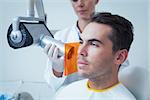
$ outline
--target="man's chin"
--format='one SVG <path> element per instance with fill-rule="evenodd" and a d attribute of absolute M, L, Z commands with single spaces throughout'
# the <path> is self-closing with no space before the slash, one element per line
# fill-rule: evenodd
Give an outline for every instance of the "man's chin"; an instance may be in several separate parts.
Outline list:
<path fill-rule="evenodd" d="M 80 19 L 89 20 L 90 18 L 85 15 L 80 15 Z"/>
<path fill-rule="evenodd" d="M 89 78 L 89 75 L 85 73 L 78 71 L 78 75 L 83 78 Z"/>

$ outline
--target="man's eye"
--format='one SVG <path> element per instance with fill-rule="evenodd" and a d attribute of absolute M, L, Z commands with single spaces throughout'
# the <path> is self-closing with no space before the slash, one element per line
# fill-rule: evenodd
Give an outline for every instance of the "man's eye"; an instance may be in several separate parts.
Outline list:
<path fill-rule="evenodd" d="M 83 41 L 78 42 L 81 44 L 83 44 Z"/>
<path fill-rule="evenodd" d="M 70 0 L 73 2 L 77 2 L 79 0 Z"/>
<path fill-rule="evenodd" d="M 91 42 L 90 45 L 94 46 L 99 47 L 99 45 L 97 43 L 93 42 Z"/>

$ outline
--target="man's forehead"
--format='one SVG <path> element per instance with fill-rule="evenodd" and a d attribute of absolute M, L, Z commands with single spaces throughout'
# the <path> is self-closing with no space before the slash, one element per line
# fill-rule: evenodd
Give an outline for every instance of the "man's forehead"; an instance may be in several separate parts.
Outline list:
<path fill-rule="evenodd" d="M 85 28 L 82 34 L 81 33 L 81 38 L 86 39 L 94 38 L 99 39 L 106 38 L 111 34 L 112 30 L 112 29 L 109 25 L 96 23 L 94 22 L 90 23 L 85 27 Z"/>

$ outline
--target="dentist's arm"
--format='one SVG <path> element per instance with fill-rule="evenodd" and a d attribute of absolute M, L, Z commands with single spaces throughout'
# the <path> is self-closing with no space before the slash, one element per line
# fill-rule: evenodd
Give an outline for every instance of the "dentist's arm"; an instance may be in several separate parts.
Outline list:
<path fill-rule="evenodd" d="M 44 51 L 46 53 L 48 57 L 47 65 L 45 70 L 44 77 L 49 86 L 56 92 L 63 84 L 66 78 L 66 76 L 63 76 L 64 66 L 64 58 L 62 57 L 58 57 L 58 54 L 59 50 L 55 45 L 49 44 L 45 46 Z"/>
<path fill-rule="evenodd" d="M 63 72 L 58 72 L 54 69 L 51 70 L 53 70 L 53 74 L 57 77 L 59 78 L 63 76 Z"/>
<path fill-rule="evenodd" d="M 49 45 L 46 45 L 44 49 L 44 53 L 48 56 L 49 60 L 50 62 L 51 60 L 52 66 L 52 70 L 54 75 L 59 78 L 60 77 L 62 77 L 64 68 L 64 58 L 60 57 L 58 57 L 58 55 L 59 49 L 55 46 L 57 45 L 51 44 L 47 44 Z"/>

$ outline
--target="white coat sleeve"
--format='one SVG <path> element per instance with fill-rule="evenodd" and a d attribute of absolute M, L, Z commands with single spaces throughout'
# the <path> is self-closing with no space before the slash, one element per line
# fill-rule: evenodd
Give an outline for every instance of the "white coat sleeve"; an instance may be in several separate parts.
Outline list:
<path fill-rule="evenodd" d="M 51 60 L 50 62 L 48 58 L 47 64 L 44 75 L 44 77 L 49 86 L 56 92 L 63 84 L 66 78 L 66 76 L 59 77 L 59 78 L 54 75 L 53 72 L 52 67 L 52 63 Z M 65 42 L 66 38 L 67 30 L 67 29 L 60 31 L 58 31 L 54 36 L 54 38 L 63 42 Z"/>
<path fill-rule="evenodd" d="M 61 87 L 64 82 L 66 78 L 66 76 L 60 77 L 61 78 L 56 77 L 53 73 L 52 66 L 52 62 L 48 60 L 47 63 L 47 65 L 45 70 L 44 77 L 49 86 L 54 90 L 52 91 L 56 91 L 55 92 Z"/>

